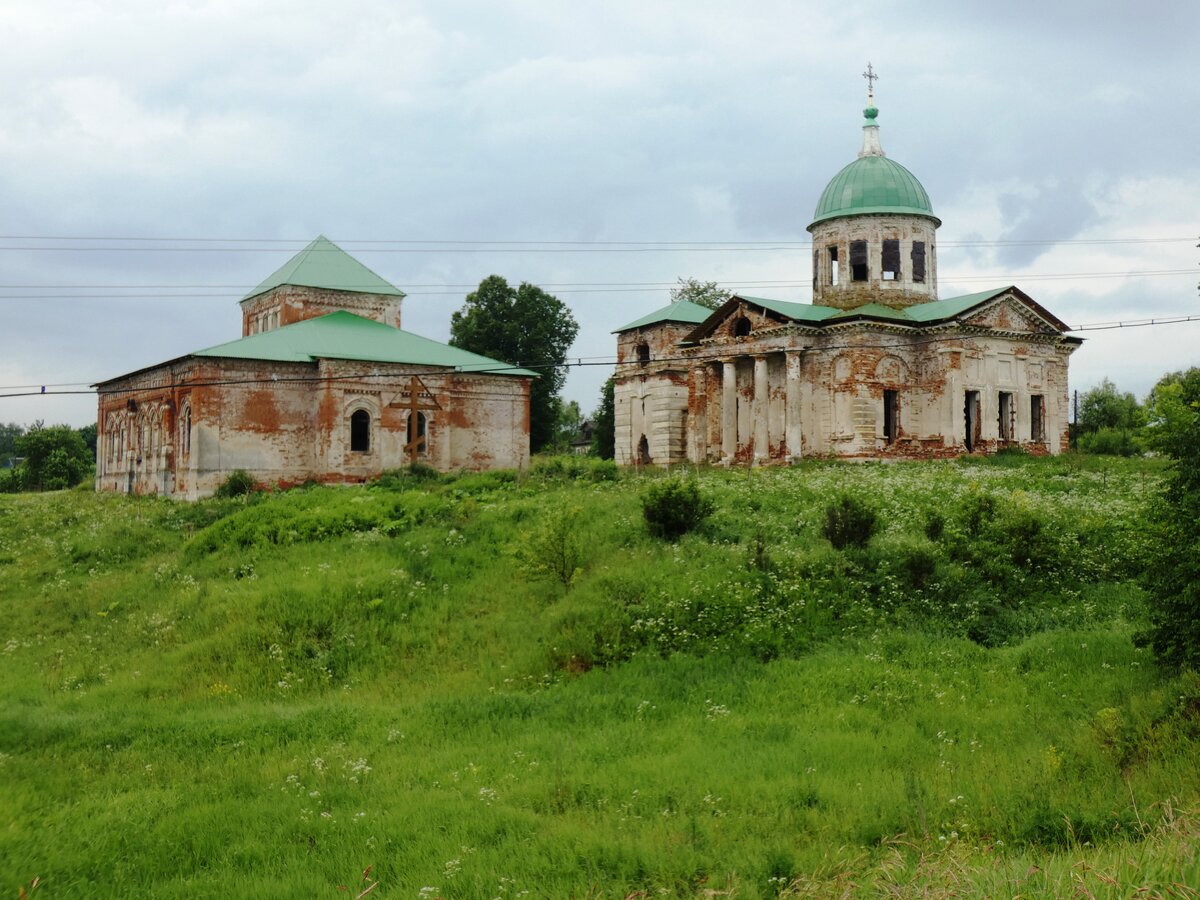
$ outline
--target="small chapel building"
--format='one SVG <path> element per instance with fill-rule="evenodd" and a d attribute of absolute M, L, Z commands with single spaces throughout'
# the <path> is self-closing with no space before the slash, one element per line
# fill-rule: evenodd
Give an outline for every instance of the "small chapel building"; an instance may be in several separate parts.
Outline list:
<path fill-rule="evenodd" d="M 936 230 L 941 224 L 920 181 L 882 151 L 873 92 L 869 92 L 860 154 L 827 183 L 808 229 L 812 236 L 812 303 L 790 302 L 734 294 L 716 311 L 685 301 L 672 303 L 616 330 L 618 360 L 614 378 L 616 461 L 620 464 L 758 464 L 787 462 L 806 456 L 885 458 L 942 457 L 1020 447 L 1039 454 L 1056 454 L 1068 448 L 1068 360 L 1082 340 L 1066 334 L 1069 327 L 1014 285 L 946 299 L 938 297 Z"/>
<path fill-rule="evenodd" d="M 308 482 L 362 482 L 414 460 L 444 471 L 527 467 L 529 456 L 529 396 L 535 373 L 403 331 L 400 327 L 403 293 L 324 237 L 319 237 L 242 299 L 242 338 L 99 383 L 96 489 L 196 499 L 211 494 L 234 470 L 246 470 L 258 483 L 288 486 Z"/>

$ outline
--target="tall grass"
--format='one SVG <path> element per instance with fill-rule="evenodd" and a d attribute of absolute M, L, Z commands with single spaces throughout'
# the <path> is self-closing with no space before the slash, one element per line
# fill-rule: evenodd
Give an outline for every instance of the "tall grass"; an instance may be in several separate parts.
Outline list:
<path fill-rule="evenodd" d="M 1128 638 L 1140 619 L 1140 512 L 1157 478 L 1153 462 L 1114 462 L 1099 471 L 1059 459 L 995 463 L 835 466 L 698 475 L 717 509 L 702 529 L 671 544 L 651 537 L 641 518 L 645 478 L 550 464 L 529 476 L 391 477 L 374 489 L 323 488 L 194 504 L 79 494 L 0 498 L 0 872 L 13 892 L 36 877 L 46 896 L 285 897 L 350 895 L 378 880 L 371 897 L 672 896 L 990 895 L 1057 896 L 1076 889 L 1113 897 L 1200 883 L 1195 837 L 1200 765 L 1200 688 L 1193 677 L 1164 680 Z M 871 499 L 881 530 L 866 548 L 835 551 L 821 535 L 825 507 L 845 493 Z M 545 537 L 546 510 L 566 510 L 579 537 L 569 576 L 530 564 L 527 549 Z M 925 526 L 933 511 L 945 516 L 944 534 L 931 540 Z M 972 517 L 982 495 L 995 499 L 985 522 Z"/>

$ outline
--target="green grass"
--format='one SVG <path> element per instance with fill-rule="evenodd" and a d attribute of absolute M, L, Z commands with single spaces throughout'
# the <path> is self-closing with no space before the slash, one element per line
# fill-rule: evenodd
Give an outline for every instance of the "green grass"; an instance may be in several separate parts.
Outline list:
<path fill-rule="evenodd" d="M 1144 614 L 1136 578 L 1145 548 L 1140 518 L 1162 471 L 1151 461 L 1069 459 L 881 465 L 806 464 L 795 469 L 700 473 L 717 510 L 699 530 L 671 544 L 649 536 L 639 499 L 651 479 L 569 461 L 544 462 L 532 476 L 390 477 L 378 488 L 320 488 L 190 504 L 73 492 L 0 498 L 0 887 L 54 897 L 350 896 L 378 881 L 370 897 L 528 897 L 925 895 L 932 896 L 1122 896 L 1200 883 L 1196 817 L 1200 783 L 1200 686 L 1192 675 L 1167 680 L 1129 639 Z M 879 511 L 880 532 L 865 550 L 834 551 L 820 533 L 827 504 L 850 493 Z M 933 514 L 945 519 L 942 535 L 926 535 Z M 543 565 L 546 553 L 564 554 L 570 565 Z"/>

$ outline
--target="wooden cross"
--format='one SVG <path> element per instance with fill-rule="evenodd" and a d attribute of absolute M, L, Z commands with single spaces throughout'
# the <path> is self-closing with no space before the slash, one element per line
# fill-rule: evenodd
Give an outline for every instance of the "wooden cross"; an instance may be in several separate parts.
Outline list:
<path fill-rule="evenodd" d="M 426 445 L 426 438 L 420 431 L 418 424 L 421 411 L 442 409 L 433 395 L 418 376 L 414 375 L 410 379 L 407 389 L 408 397 L 407 401 L 394 400 L 388 404 L 388 408 L 405 409 L 409 410 L 408 425 L 408 440 L 404 448 L 410 455 L 411 464 L 417 465 L 419 451 Z M 421 403 L 422 394 L 430 399 L 430 403 Z"/>
<path fill-rule="evenodd" d="M 868 82 L 868 96 L 873 98 L 873 82 L 879 79 L 879 77 L 874 71 L 871 63 L 868 62 L 867 70 L 862 75 Z"/>

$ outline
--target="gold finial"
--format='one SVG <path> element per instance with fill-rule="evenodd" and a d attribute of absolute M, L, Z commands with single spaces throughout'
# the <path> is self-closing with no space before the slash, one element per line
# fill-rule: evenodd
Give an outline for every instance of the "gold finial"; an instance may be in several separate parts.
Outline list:
<path fill-rule="evenodd" d="M 868 82 L 868 104 L 873 106 L 873 82 L 880 78 L 874 71 L 871 63 L 868 62 L 867 70 L 862 75 Z"/>

